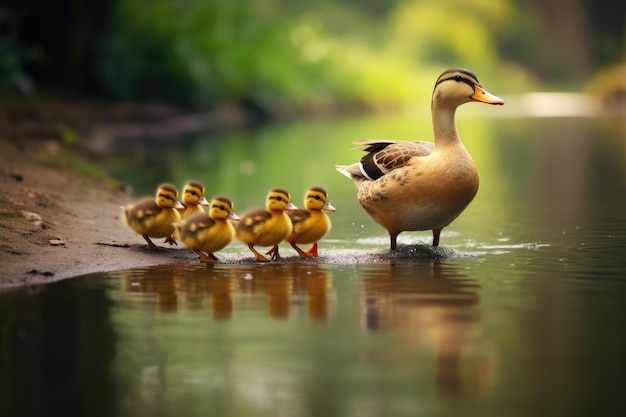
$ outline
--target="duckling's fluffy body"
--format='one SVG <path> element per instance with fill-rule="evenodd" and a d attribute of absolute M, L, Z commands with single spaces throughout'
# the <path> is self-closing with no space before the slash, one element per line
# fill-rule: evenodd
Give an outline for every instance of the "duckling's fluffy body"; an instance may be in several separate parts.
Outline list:
<path fill-rule="evenodd" d="M 176 230 L 176 237 L 200 256 L 201 261 L 209 263 L 217 259 L 213 252 L 220 250 L 230 243 L 234 235 L 234 227 L 228 220 L 239 220 L 239 217 L 234 213 L 232 201 L 228 197 L 219 196 L 212 199 L 210 205 L 209 214 L 201 213 L 195 213 L 185 218 L 180 222 L 175 224 Z"/>
<path fill-rule="evenodd" d="M 331 226 L 330 219 L 322 210 L 333 212 L 337 210 L 328 202 L 328 195 L 326 191 L 318 186 L 307 190 L 304 202 L 305 208 L 287 212 L 292 222 L 293 226 L 291 234 L 285 239 L 298 253 L 301 258 L 314 257 L 318 256 L 318 242 L 323 236 L 327 234 Z M 299 248 L 296 244 L 313 244 L 306 252 Z"/>
<path fill-rule="evenodd" d="M 159 249 L 150 239 L 150 237 L 157 238 L 166 237 L 165 243 L 176 244 L 175 240 L 173 236 L 174 228 L 173 224 L 181 219 L 178 209 L 183 208 L 178 199 L 178 193 L 176 188 L 170 184 L 162 184 L 157 189 L 155 198 L 145 198 L 122 207 L 122 218 L 124 223 L 131 229 L 144 237 L 150 249 Z"/>
<path fill-rule="evenodd" d="M 235 227 L 237 239 L 245 243 L 254 254 L 257 260 L 262 262 L 268 260 L 256 250 L 253 246 L 272 246 L 272 249 L 265 254 L 270 255 L 272 260 L 276 260 L 281 259 L 278 250 L 278 244 L 284 240 L 292 232 L 292 223 L 288 216 L 285 214 L 285 210 L 292 210 L 297 208 L 290 201 L 290 197 L 288 192 L 282 189 L 277 188 L 270 191 L 267 197 L 265 210 L 260 208 L 249 210 L 241 216 L 240 220 Z"/>
<path fill-rule="evenodd" d="M 432 114 L 435 143 L 386 140 L 363 140 L 354 142 L 367 153 L 357 164 L 337 167 L 340 172 L 352 179 L 357 188 L 358 200 L 369 215 L 390 233 L 390 249 L 395 250 L 397 235 L 403 231 L 433 230 L 433 246 L 438 246 L 441 230 L 452 222 L 469 204 L 477 193 L 479 182 L 478 172 L 473 160 L 461 141 L 456 129 L 455 116 L 456 107 L 471 101 L 493 104 L 504 104 L 502 100 L 484 90 L 473 73 L 463 69 L 451 69 L 442 73 L 436 82 L 432 100 Z"/>

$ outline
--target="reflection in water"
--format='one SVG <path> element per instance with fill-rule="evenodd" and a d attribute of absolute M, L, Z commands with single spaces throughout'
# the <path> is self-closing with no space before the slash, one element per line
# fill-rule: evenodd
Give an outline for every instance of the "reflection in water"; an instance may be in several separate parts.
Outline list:
<path fill-rule="evenodd" d="M 247 299 L 244 294 L 265 294 L 268 314 L 275 318 L 288 317 L 293 310 L 305 304 L 307 308 L 308 317 L 313 320 L 327 320 L 331 309 L 331 281 L 327 270 L 322 266 L 315 263 L 297 263 L 299 264 L 241 265 L 223 265 L 175 264 L 122 271 L 124 291 L 135 301 L 150 304 L 156 304 L 159 310 L 165 312 L 175 312 L 182 308 L 188 310 L 199 310 L 209 307 L 215 319 L 230 319 L 236 308 L 235 295 L 239 293 L 238 302 L 242 304 L 259 302 L 255 299 Z"/>
<path fill-rule="evenodd" d="M 80 287 L 73 281 L 65 281 L 42 287 L 38 292 L 23 291 L 5 295 L 0 306 L 0 416 L 36 416 L 40 415 L 87 416 L 113 416 L 116 399 L 115 385 L 110 370 L 115 354 L 116 335 L 109 320 L 112 304 L 104 291 Z"/>
<path fill-rule="evenodd" d="M 385 352 L 385 359 L 406 358 L 416 348 L 432 350 L 436 357 L 436 384 L 439 392 L 452 396 L 464 395 L 462 384 L 462 370 L 468 368 L 463 353 L 477 343 L 481 332 L 481 316 L 479 305 L 478 286 L 454 270 L 438 261 L 418 263 L 397 260 L 387 264 L 373 265 L 362 277 L 362 324 L 368 331 L 392 333 L 398 335 L 405 341 L 399 351 Z M 467 385 L 483 390 L 492 378 L 491 358 L 481 358 L 471 371 L 471 381 Z"/>

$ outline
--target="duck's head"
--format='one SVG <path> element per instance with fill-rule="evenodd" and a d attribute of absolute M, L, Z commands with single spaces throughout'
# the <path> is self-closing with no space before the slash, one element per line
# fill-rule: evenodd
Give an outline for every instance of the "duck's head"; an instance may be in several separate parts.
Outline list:
<path fill-rule="evenodd" d="M 167 208 L 184 209 L 184 207 L 178 200 L 178 193 L 177 189 L 174 185 L 168 184 L 161 184 L 157 189 L 155 200 L 157 205 L 162 208 Z"/>
<path fill-rule="evenodd" d="M 229 220 L 240 220 L 239 216 L 233 212 L 234 206 L 232 200 L 226 197 L 222 196 L 216 196 L 211 199 L 210 207 L 209 212 L 209 216 L 214 219 Z"/>
<path fill-rule="evenodd" d="M 472 101 L 495 105 L 501 105 L 505 102 L 500 98 L 486 91 L 480 84 L 475 74 L 465 69 L 459 68 L 455 68 L 443 72 L 436 81 L 433 93 L 433 105 L 436 103 L 446 104 L 453 107 Z"/>
<path fill-rule="evenodd" d="M 307 210 L 327 210 L 333 212 L 337 211 L 329 202 L 328 194 L 323 188 L 319 187 L 314 187 L 307 190 L 307 191 L 304 203 Z"/>
<path fill-rule="evenodd" d="M 195 181 L 189 181 L 184 185 L 182 197 L 182 202 L 185 206 L 194 205 L 199 205 L 208 206 L 209 204 L 205 197 L 205 188 L 201 182 Z"/>
<path fill-rule="evenodd" d="M 290 194 L 286 190 L 277 188 L 270 190 L 267 196 L 266 205 L 266 209 L 269 211 L 274 211 L 295 210 L 298 208 L 290 202 Z"/>

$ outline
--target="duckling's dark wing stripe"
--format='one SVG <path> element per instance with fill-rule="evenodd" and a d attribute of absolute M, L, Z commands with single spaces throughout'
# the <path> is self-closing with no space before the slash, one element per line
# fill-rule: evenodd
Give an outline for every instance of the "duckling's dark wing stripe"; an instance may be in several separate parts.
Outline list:
<path fill-rule="evenodd" d="M 183 224 L 183 233 L 193 233 L 197 232 L 201 230 L 206 230 L 210 228 L 215 225 L 215 221 L 207 215 L 205 215 L 202 213 L 196 213 L 201 215 L 192 219 L 191 217 L 186 220 Z"/>
<path fill-rule="evenodd" d="M 309 217 L 310 217 L 310 213 L 305 210 L 298 209 L 300 210 L 292 211 L 288 211 L 287 214 L 291 220 L 294 226 L 294 227 L 299 223 L 303 222 L 305 220 Z"/>
<path fill-rule="evenodd" d="M 266 221 L 271 218 L 271 214 L 262 209 L 253 209 L 242 215 L 239 221 L 235 222 L 235 226 L 237 230 L 248 232 L 253 232 L 256 226 Z"/>

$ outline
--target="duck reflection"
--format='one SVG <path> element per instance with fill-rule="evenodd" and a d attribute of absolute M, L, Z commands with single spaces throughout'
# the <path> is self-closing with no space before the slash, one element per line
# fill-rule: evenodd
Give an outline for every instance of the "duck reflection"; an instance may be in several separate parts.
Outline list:
<path fill-rule="evenodd" d="M 481 328 L 480 300 L 476 290 L 478 286 L 451 267 L 437 260 L 431 262 L 417 263 L 410 261 L 394 260 L 390 263 L 373 265 L 362 280 L 361 315 L 363 328 L 373 332 L 389 332 L 400 336 L 403 341 L 400 347 L 383 355 L 367 353 L 371 360 L 399 359 L 412 354 L 416 348 L 430 350 L 434 353 L 436 362 L 436 384 L 439 392 L 446 395 L 459 396 L 464 395 L 462 383 L 466 383 L 468 390 L 484 390 L 486 381 L 491 380 L 491 358 L 471 355 L 464 357 L 465 353 L 478 345 Z"/>
<path fill-rule="evenodd" d="M 286 318 L 306 305 L 307 316 L 312 320 L 326 320 L 332 312 L 332 290 L 330 274 L 324 267 L 313 263 L 298 263 L 300 264 L 224 265 L 174 264 L 122 271 L 124 292 L 134 301 L 149 304 L 155 304 L 160 312 L 175 312 L 181 310 L 200 310 L 209 307 L 215 319 L 231 319 L 237 307 L 241 309 L 266 310 L 268 315 L 274 318 Z"/>

